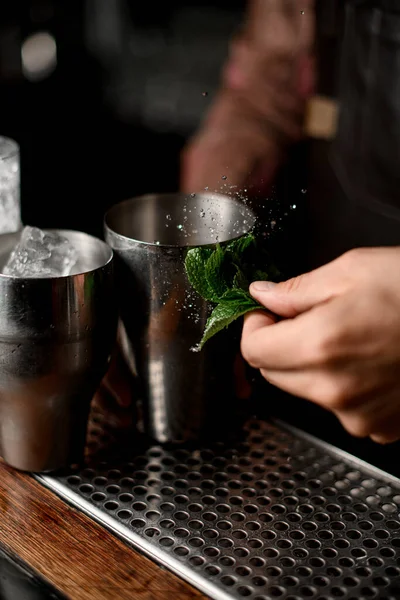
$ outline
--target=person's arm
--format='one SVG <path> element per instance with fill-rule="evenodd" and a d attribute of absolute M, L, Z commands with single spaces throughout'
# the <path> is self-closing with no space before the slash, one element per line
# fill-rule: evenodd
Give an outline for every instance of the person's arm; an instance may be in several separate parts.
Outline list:
<path fill-rule="evenodd" d="M 238 191 L 252 187 L 255 193 L 266 191 L 288 147 L 302 137 L 305 104 L 313 89 L 314 0 L 249 0 L 247 17 L 241 32 L 232 43 L 229 59 L 223 71 L 221 88 L 201 128 L 185 149 L 182 158 L 181 189 L 186 192 L 202 191 L 206 187 L 213 191 Z"/>

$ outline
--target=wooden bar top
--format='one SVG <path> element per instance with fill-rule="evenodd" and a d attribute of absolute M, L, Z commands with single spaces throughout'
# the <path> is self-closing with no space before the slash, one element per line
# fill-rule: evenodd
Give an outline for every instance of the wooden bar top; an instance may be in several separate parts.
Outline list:
<path fill-rule="evenodd" d="M 85 515 L 71 507 L 28 475 L 17 472 L 0 463 L 0 544 L 10 553 L 17 556 L 29 567 L 72 600 L 186 600 L 191 599 L 204 600 L 205 596 L 177 577 L 135 551 Z"/>

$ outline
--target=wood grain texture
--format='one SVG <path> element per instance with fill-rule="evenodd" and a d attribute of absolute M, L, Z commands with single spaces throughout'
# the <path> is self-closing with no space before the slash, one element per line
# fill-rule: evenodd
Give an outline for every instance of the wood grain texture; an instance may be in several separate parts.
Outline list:
<path fill-rule="evenodd" d="M 29 476 L 11 470 L 0 462 L 0 543 L 10 552 L 17 555 L 29 566 L 72 600 L 186 600 L 191 599 L 204 600 L 205 596 L 172 574 L 159 567 L 145 557 L 137 553 L 96 523 L 64 502 Z"/>

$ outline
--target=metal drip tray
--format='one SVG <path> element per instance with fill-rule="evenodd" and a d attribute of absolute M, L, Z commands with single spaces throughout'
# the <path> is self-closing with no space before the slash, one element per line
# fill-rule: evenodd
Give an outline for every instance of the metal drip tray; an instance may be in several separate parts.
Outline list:
<path fill-rule="evenodd" d="M 221 443 L 199 450 L 154 446 L 108 453 L 105 462 L 101 456 L 87 468 L 56 477 L 42 476 L 39 480 L 69 502 L 78 507 L 119 536 L 192 584 L 211 598 L 222 600 L 248 598 L 255 600 L 316 598 L 320 600 L 342 598 L 349 600 L 377 598 L 388 600 L 400 598 L 400 481 L 331 447 L 280 424 L 253 420 L 247 423 L 242 439 L 233 443 Z"/>

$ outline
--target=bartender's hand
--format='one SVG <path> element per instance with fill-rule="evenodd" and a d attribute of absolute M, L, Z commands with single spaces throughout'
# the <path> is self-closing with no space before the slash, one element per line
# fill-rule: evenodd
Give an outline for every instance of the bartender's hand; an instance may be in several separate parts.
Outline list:
<path fill-rule="evenodd" d="M 232 44 L 230 56 L 223 73 L 221 88 L 202 127 L 184 151 L 182 159 L 181 190 L 188 193 L 202 191 L 205 187 L 211 191 L 228 192 L 243 191 L 247 186 L 249 194 L 255 195 L 262 194 L 268 188 L 288 146 L 302 137 L 305 102 L 313 88 L 313 65 L 312 54 L 314 15 L 314 0 L 250 0 L 248 4 L 247 18 L 241 33 Z"/>
<path fill-rule="evenodd" d="M 266 283 L 253 283 L 250 289 L 252 296 L 273 313 L 285 318 L 278 322 L 267 313 L 257 312 L 246 317 L 242 339 L 242 354 L 252 367 L 258 368 L 267 380 L 285 391 L 312 401 L 336 414 L 346 429 L 355 436 L 370 437 L 379 443 L 388 443 L 400 439 L 400 247 L 389 248 L 357 249 L 345 254 L 338 259 L 314 271 L 268 288 Z"/>

